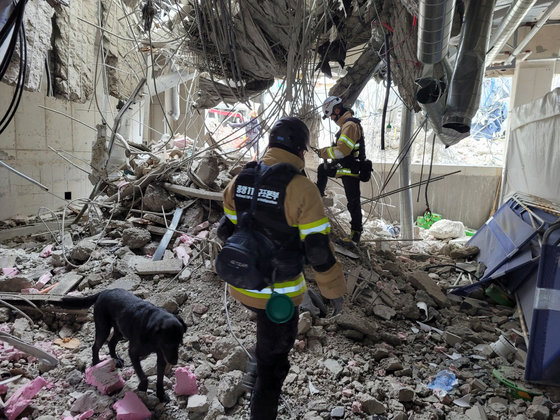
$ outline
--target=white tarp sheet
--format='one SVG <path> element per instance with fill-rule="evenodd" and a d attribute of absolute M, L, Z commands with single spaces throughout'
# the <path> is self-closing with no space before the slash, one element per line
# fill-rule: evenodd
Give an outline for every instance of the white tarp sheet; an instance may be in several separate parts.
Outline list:
<path fill-rule="evenodd" d="M 505 166 L 501 199 L 503 204 L 513 192 L 520 192 L 533 195 L 556 202 L 560 200 L 560 87 L 543 97 L 527 104 L 514 108 L 511 113 L 510 128 L 510 134 L 506 154 Z"/>

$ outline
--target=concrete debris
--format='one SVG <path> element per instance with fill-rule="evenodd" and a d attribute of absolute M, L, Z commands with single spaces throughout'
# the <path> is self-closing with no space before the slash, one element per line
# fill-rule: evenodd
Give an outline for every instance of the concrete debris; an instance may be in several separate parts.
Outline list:
<path fill-rule="evenodd" d="M 152 184 L 147 187 L 142 200 L 145 209 L 156 212 L 167 211 L 172 210 L 176 205 L 175 201 L 164 188 L 158 185 L 152 185 Z"/>
<path fill-rule="evenodd" d="M 245 391 L 243 384 L 243 372 L 239 371 L 231 371 L 222 376 L 218 386 L 217 395 L 220 402 L 226 409 L 232 407 L 236 404 L 238 399 Z"/>
<path fill-rule="evenodd" d="M 181 271 L 183 267 L 183 263 L 181 259 L 163 260 L 157 261 L 149 260 L 143 257 L 133 257 L 129 262 L 129 266 L 134 270 L 136 274 L 140 275 L 175 274 Z"/>
<path fill-rule="evenodd" d="M 164 159 L 138 158 L 127 185 L 135 185 L 127 196 L 127 186 L 121 185 L 119 201 L 111 188 L 99 199 L 112 204 L 100 213 L 107 218 L 96 235 L 92 234 L 87 221 L 64 228 L 65 248 L 49 233 L 23 237 L 7 235 L 0 245 L 1 266 L 18 271 L 14 276 L 0 275 L 0 291 L 9 296 L 18 295 L 25 288 L 36 288 L 37 293 L 25 295 L 38 309 L 12 299 L 8 301 L 30 315 L 33 322 L 11 308 L 0 306 L 0 329 L 57 357 L 60 364 L 43 373 L 38 362 L 0 341 L 0 362 L 8 376 L 23 371 L 36 377 L 40 372 L 53 387 L 43 387 L 27 409 L 33 418 L 78 418 L 93 409 L 92 418 L 109 419 L 115 416 L 114 404 L 139 385 L 127 356 L 123 357 L 125 366 L 105 373 L 109 383 L 92 381 L 91 352 L 95 331 L 91 314 L 85 310 L 72 313 L 54 311 L 47 302 L 77 289 L 86 296 L 108 288 L 121 287 L 181 317 L 188 325 L 175 371 L 167 374 L 163 382 L 171 401 L 161 405 L 155 394 L 153 379 L 147 392 L 135 392 L 139 400 L 155 419 L 170 420 L 181 418 L 239 420 L 246 418 L 250 397 L 243 386 L 243 376 L 249 360 L 246 351 L 253 352 L 255 343 L 255 314 L 226 298 L 229 322 L 238 341 L 230 333 L 224 309 L 224 285 L 212 269 L 217 247 L 216 224 L 222 215 L 220 192 L 233 175 L 221 159 L 208 155 L 204 164 L 194 165 L 188 171 L 171 167 Z M 526 349 L 515 309 L 497 305 L 481 292 L 463 298 L 443 293 L 451 286 L 470 282 L 464 270 L 474 273 L 478 267 L 472 260 L 478 250 L 453 243 L 441 254 L 445 242 L 432 240 L 396 246 L 389 242 L 363 244 L 353 256 L 337 255 L 345 270 L 349 292 L 340 315 L 330 316 L 331 307 L 321 296 L 310 272 L 306 272 L 309 291 L 300 310 L 297 341 L 290 355 L 290 367 L 283 389 L 283 397 L 290 405 L 279 404 L 279 418 L 324 419 L 425 419 L 494 420 L 517 419 L 558 420 L 560 389 L 538 387 L 543 395 L 527 402 L 513 397 L 510 390 L 493 379 L 492 371 L 507 364 L 523 372 L 524 362 L 513 358 L 503 359 L 489 347 L 503 334 L 523 355 Z M 441 398 L 427 386 L 443 370 L 453 371 L 459 383 Z M 160 261 L 151 261 L 178 207 L 184 210 Z M 5 402 L 30 380 L 26 376 L 0 386 L 0 402 Z M 156 375 L 156 358 L 152 355 L 141 362 L 147 375 Z M 56 339 L 72 338 L 81 344 L 76 349 L 52 345 Z M 101 396 L 95 386 L 115 387 L 116 393 Z M 118 343 L 117 354 L 126 354 L 128 343 Z M 106 346 L 101 347 L 102 359 L 108 357 Z M 22 229 L 20 220 L 14 229 Z M 367 249 L 368 259 L 361 255 Z"/>
<path fill-rule="evenodd" d="M 429 233 L 436 239 L 450 239 L 457 238 L 465 236 L 465 227 L 462 222 L 458 221 L 453 221 L 445 219 L 441 219 L 433 223 L 429 229 Z"/>
<path fill-rule="evenodd" d="M 70 258 L 75 261 L 81 263 L 87 261 L 91 256 L 93 252 L 96 248 L 96 244 L 92 240 L 88 239 L 84 239 L 79 242 L 71 249 L 70 254 Z"/>
<path fill-rule="evenodd" d="M 150 232 L 145 229 L 134 227 L 125 229 L 122 233 L 122 245 L 127 246 L 131 249 L 136 249 L 141 248 L 148 244 L 151 240 L 151 236 Z"/>

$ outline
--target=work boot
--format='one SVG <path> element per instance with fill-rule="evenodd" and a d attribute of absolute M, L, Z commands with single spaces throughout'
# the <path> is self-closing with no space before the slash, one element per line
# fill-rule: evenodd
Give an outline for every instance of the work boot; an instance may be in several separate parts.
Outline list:
<path fill-rule="evenodd" d="M 350 236 L 349 236 L 337 241 L 337 243 L 346 249 L 350 250 L 351 251 L 356 251 L 356 250 L 359 246 L 361 234 L 361 232 L 352 230 Z"/>
<path fill-rule="evenodd" d="M 257 376 L 257 362 L 255 358 L 251 357 L 248 362 L 246 372 L 243 378 L 243 386 L 248 392 L 252 392 L 256 382 Z"/>
<path fill-rule="evenodd" d="M 353 230 L 351 230 L 350 239 L 357 245 L 359 245 L 361 236 L 361 231 Z"/>

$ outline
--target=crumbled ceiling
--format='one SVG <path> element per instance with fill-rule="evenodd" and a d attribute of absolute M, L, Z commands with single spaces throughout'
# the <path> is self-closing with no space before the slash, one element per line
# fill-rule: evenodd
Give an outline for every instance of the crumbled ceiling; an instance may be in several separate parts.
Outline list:
<path fill-rule="evenodd" d="M 91 98 L 99 83 L 113 96 L 126 101 L 140 79 L 154 77 L 186 68 L 197 69 L 200 75 L 193 106 L 200 108 L 212 107 L 221 101 L 229 103 L 244 102 L 270 87 L 276 78 L 284 80 L 284 89 L 278 107 L 283 108 L 288 102 L 292 110 L 312 109 L 315 81 L 324 75 L 334 74 L 336 83 L 329 93 L 341 96 L 350 104 L 354 102 L 366 82 L 373 77 L 380 80 L 386 77 L 385 36 L 389 37 L 392 81 L 406 105 L 416 111 L 420 109 L 415 98 L 416 87 L 414 80 L 422 75 L 423 66 L 416 57 L 418 25 L 418 0 L 229 0 L 185 0 L 101 1 L 97 4 L 78 0 L 52 8 L 40 0 L 31 0 L 28 5 L 27 38 L 41 50 L 51 50 L 49 67 L 52 73 L 53 93 L 73 101 L 83 102 Z M 551 4 L 550 0 L 497 0 L 492 26 L 494 32 L 512 5 L 527 2 L 528 13 L 519 21 L 521 25 L 534 23 Z M 42 75 L 42 59 L 35 59 L 29 66 L 31 71 L 25 87 L 38 91 Z M 451 38 L 459 35 L 465 6 L 462 0 L 456 0 Z M 6 81 L 14 83 L 13 76 L 7 73 Z M 44 19 L 36 18 L 37 13 L 42 14 Z"/>

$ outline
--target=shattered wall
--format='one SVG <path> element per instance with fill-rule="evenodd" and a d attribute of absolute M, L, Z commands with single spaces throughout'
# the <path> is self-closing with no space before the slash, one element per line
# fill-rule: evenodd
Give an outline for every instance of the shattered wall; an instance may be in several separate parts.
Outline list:
<path fill-rule="evenodd" d="M 147 65 L 150 61 L 150 55 L 148 51 L 140 52 L 136 40 L 142 39 L 142 35 L 138 29 L 137 14 L 131 14 L 131 9 L 121 2 L 106 1 L 102 1 L 103 9 L 102 25 L 107 30 L 103 32 L 103 48 L 105 56 L 105 69 L 107 76 L 109 93 L 119 99 L 126 100 L 132 93 L 141 78 L 145 75 Z"/>
<path fill-rule="evenodd" d="M 58 7 L 52 19 L 53 29 L 53 52 L 52 57 L 54 88 L 55 95 L 60 96 L 72 101 L 83 103 L 91 98 L 94 88 L 94 80 L 96 45 L 96 28 L 86 22 L 97 23 L 97 3 L 84 0 L 72 0 L 67 7 Z"/>
<path fill-rule="evenodd" d="M 24 18 L 24 23 L 27 41 L 27 59 L 25 89 L 36 91 L 40 89 L 45 69 L 45 59 L 51 44 L 51 37 L 52 31 L 51 18 L 54 13 L 53 9 L 45 0 L 31 0 L 27 2 Z M 19 60 L 20 54 L 18 41 L 18 46 L 12 58 L 12 63 L 4 77 L 3 81 L 12 84 L 16 83 L 19 67 Z"/>

